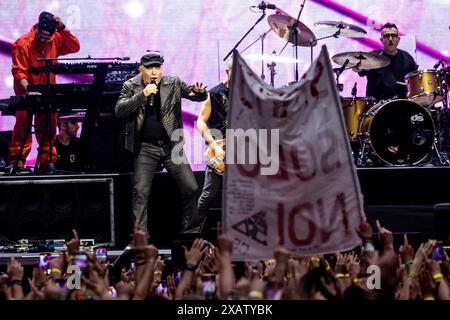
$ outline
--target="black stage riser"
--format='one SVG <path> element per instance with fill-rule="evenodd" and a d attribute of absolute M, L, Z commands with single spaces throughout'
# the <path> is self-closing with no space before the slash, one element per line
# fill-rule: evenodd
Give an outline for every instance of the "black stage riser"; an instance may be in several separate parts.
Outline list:
<path fill-rule="evenodd" d="M 445 187 L 445 183 L 450 180 L 450 168 L 381 168 L 357 169 L 364 200 L 366 216 L 373 225 L 376 219 L 380 220 L 384 226 L 400 236 L 404 232 L 408 232 L 417 242 L 437 234 L 442 238 L 446 238 L 450 230 L 450 206 L 443 206 L 438 210 L 434 210 L 435 205 L 442 203 L 450 203 L 450 191 Z M 177 186 L 173 179 L 165 171 L 155 175 L 149 202 L 149 226 L 151 241 L 161 248 L 171 246 L 173 241 L 177 239 L 181 218 L 180 194 Z M 117 248 L 122 248 L 131 241 L 132 221 L 131 203 L 133 178 L 131 174 L 109 174 L 93 175 L 85 175 L 64 177 L 60 176 L 54 176 L 31 178 L 31 182 L 38 179 L 53 179 L 57 181 L 63 179 L 78 179 L 109 178 L 113 180 L 114 192 L 114 227 L 115 243 Z M 26 239 L 26 235 L 17 230 L 17 225 L 23 224 L 22 219 L 27 219 L 22 213 L 30 208 L 30 200 L 12 202 L 14 198 L 3 192 L 0 204 L 0 237 L 11 239 L 11 231 L 16 239 L 18 235 Z M 221 212 L 221 194 L 211 204 L 209 225 L 214 228 L 216 220 L 220 220 Z M 84 215 L 75 212 L 75 216 L 70 217 L 73 226 L 80 228 L 82 238 L 88 238 L 89 234 L 84 234 L 86 220 Z M 56 197 L 46 193 L 55 193 L 54 189 L 48 188 L 39 191 L 44 194 L 47 206 L 54 205 L 48 202 Z M 204 177 L 204 172 L 194 172 L 199 186 L 198 195 L 200 195 Z M 109 228 L 108 222 L 98 223 L 96 232 L 101 233 Z M 30 177 L 1 178 L 1 181 L 10 180 L 30 181 Z M 17 215 L 3 212 L 11 212 L 10 207 L 13 203 L 17 208 Z M 84 208 L 87 200 L 78 195 L 82 203 L 78 208 Z M 70 192 L 81 193 L 79 191 L 61 189 L 57 192 Z M 210 228 L 209 237 L 214 237 L 214 229 Z M 31 195 L 34 203 L 39 203 L 35 196 Z M 39 213 L 44 217 L 48 217 L 47 213 Z M 43 235 L 46 240 L 52 235 Z M 41 205 L 34 205 L 38 211 Z M 2 225 L 12 226 L 5 229 Z M 21 209 L 28 207 L 25 211 Z"/>

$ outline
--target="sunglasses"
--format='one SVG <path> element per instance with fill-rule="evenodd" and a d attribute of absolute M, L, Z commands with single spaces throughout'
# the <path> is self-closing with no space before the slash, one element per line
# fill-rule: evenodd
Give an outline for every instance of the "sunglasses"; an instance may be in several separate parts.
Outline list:
<path fill-rule="evenodd" d="M 391 34 L 387 33 L 389 34 L 384 34 L 381 36 L 385 39 L 389 39 L 391 37 L 394 39 L 398 37 L 398 34 L 396 33 L 389 33 Z"/>

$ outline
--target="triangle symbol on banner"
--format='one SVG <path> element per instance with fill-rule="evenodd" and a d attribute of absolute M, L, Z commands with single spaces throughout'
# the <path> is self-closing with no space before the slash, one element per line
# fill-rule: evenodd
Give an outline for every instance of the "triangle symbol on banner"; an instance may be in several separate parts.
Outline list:
<path fill-rule="evenodd" d="M 232 228 L 244 235 L 257 242 L 263 245 L 267 245 L 267 229 L 266 212 L 260 211 L 252 216 L 243 220 L 240 222 L 232 226 Z"/>

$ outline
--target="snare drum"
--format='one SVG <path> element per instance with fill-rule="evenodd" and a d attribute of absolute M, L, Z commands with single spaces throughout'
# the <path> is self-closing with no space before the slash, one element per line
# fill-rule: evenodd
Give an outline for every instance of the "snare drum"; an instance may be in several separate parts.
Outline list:
<path fill-rule="evenodd" d="M 431 69 L 429 70 L 421 70 L 413 72 L 407 74 L 405 78 L 407 85 L 408 93 L 407 97 L 417 103 L 421 105 L 426 107 L 430 106 L 435 103 L 442 101 L 442 96 L 436 96 L 436 91 L 441 85 L 441 80 L 438 74 L 438 70 Z"/>
<path fill-rule="evenodd" d="M 388 164 L 397 166 L 414 165 L 423 161 L 432 149 L 435 137 L 435 128 L 433 120 L 427 109 L 412 101 L 404 99 L 397 99 L 380 102 L 372 107 L 362 118 L 360 130 L 363 144 L 369 144 L 374 153 L 384 162 Z"/>
<path fill-rule="evenodd" d="M 367 112 L 374 104 L 374 98 L 370 97 L 355 97 L 357 98 L 349 97 L 341 97 L 341 101 L 343 109 L 344 118 L 347 130 L 350 140 L 358 140 L 358 134 L 361 120 L 363 113 Z"/>

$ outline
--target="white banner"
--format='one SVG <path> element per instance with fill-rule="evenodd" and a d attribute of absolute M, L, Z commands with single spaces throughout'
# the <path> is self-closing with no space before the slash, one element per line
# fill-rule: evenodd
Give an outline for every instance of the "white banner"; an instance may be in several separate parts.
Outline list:
<path fill-rule="evenodd" d="M 234 240 L 233 260 L 258 260 L 272 257 L 274 247 L 279 243 L 285 246 L 296 256 L 310 256 L 348 250 L 361 244 L 355 230 L 364 216 L 359 184 L 350 149 L 339 98 L 334 80 L 328 53 L 324 45 L 320 55 L 300 81 L 285 88 L 274 89 L 261 80 L 248 66 L 238 53 L 234 54 L 229 122 L 226 140 L 226 162 L 224 188 L 224 206 L 223 221 L 224 229 Z"/>

